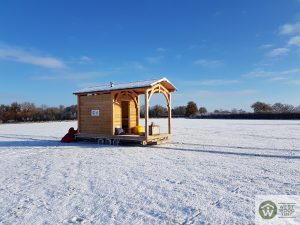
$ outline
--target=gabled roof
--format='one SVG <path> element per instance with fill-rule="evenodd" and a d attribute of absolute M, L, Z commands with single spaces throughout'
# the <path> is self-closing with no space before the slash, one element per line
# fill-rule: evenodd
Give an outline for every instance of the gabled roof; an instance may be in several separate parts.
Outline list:
<path fill-rule="evenodd" d="M 82 89 L 77 92 L 73 93 L 75 94 L 79 94 L 90 93 L 119 90 L 134 89 L 142 88 L 146 88 L 151 87 L 159 83 L 162 83 L 165 87 L 167 89 L 171 92 L 176 91 L 176 87 L 166 78 L 162 78 L 160 79 L 156 79 L 141 81 L 132 82 L 126 83 L 122 83 L 116 84 L 116 83 L 99 86 L 94 87 L 90 87 Z"/>

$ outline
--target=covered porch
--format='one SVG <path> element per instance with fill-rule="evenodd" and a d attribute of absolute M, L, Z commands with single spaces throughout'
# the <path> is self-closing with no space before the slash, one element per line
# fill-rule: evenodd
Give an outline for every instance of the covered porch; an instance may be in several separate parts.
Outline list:
<path fill-rule="evenodd" d="M 158 83 L 152 87 L 146 88 L 141 88 L 129 90 L 125 90 L 112 92 L 114 105 L 113 111 L 115 112 L 113 114 L 115 117 L 119 115 L 116 113 L 116 104 L 119 104 L 119 98 L 124 96 L 130 99 L 134 102 L 134 110 L 136 110 L 136 124 L 138 125 L 142 124 L 139 122 L 144 122 L 144 131 L 138 135 L 133 135 L 131 131 L 127 131 L 125 135 L 113 135 L 119 137 L 123 139 L 128 139 L 132 138 L 142 140 L 148 142 L 151 140 L 155 140 L 159 139 L 164 140 L 168 139 L 171 134 L 171 120 L 172 116 L 171 111 L 172 110 L 171 103 L 171 93 L 162 83 Z M 152 134 L 149 130 L 150 123 L 149 120 L 149 116 L 150 100 L 154 94 L 162 94 L 166 100 L 166 104 L 168 112 L 168 127 L 166 133 Z M 140 98 L 142 95 L 144 98 L 144 118 L 140 118 Z M 128 124 L 131 124 L 132 117 L 130 115 Z M 143 119 L 145 121 L 140 121 Z M 112 119 L 115 121 L 115 118 Z M 124 118 L 121 119 L 124 120 Z"/>

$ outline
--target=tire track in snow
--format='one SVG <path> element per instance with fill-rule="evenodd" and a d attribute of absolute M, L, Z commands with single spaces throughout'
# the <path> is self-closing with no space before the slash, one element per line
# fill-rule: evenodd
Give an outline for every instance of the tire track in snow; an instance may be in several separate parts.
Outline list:
<path fill-rule="evenodd" d="M 209 183 L 203 186 L 208 186 L 212 187 L 213 190 L 214 184 L 217 186 L 217 190 L 219 197 L 217 200 L 213 200 L 209 205 L 210 205 L 218 211 L 219 209 L 224 211 L 223 207 L 228 205 L 228 201 L 230 201 L 230 197 L 227 196 L 229 195 L 233 195 L 234 196 L 242 201 L 251 202 L 252 200 L 253 199 L 246 196 L 242 196 L 244 195 L 239 193 L 242 188 L 245 192 L 245 187 L 240 185 L 236 186 L 233 190 L 228 190 L 228 186 L 225 186 L 222 184 L 227 182 L 223 181 L 219 184 L 217 183 L 215 184 L 216 181 L 214 179 L 213 183 Z M 187 218 L 181 223 L 179 222 L 178 224 L 192 224 L 193 222 L 193 218 L 198 218 L 196 217 L 201 216 L 201 214 L 195 213 L 195 215 Z M 160 155 L 162 151 L 167 150 L 172 150 L 172 148 L 168 148 L 169 146 L 170 145 L 166 145 L 166 147 L 162 146 L 163 147 L 157 146 L 150 146 L 149 148 L 160 150 L 161 149 L 163 150 L 159 151 Z M 198 173 L 186 171 L 185 174 L 196 174 Z M 209 210 L 211 209 L 207 208 L 206 209 L 202 211 L 211 211 Z M 184 145 L 178 145 L 180 146 L 175 146 L 178 147 L 184 147 Z M 240 179 L 245 179 L 241 177 L 238 179 L 238 183 Z M 204 171 L 209 171 L 210 169 L 208 168 Z M 174 164 L 174 158 L 169 160 L 173 161 Z M 187 168 L 189 164 L 187 164 L 185 168 L 186 168 Z M 197 209 L 196 205 L 193 207 Z M 184 169 L 184 168 L 180 168 L 180 170 Z M 205 180 L 200 181 L 203 183 L 204 181 Z M 202 208 L 198 208 L 199 211 Z M 232 214 L 234 212 L 228 212 Z M 196 151 L 192 151 L 191 153 L 195 152 Z M 168 155 L 167 159 L 170 157 Z M 210 214 L 206 212 L 205 214 Z M 180 165 L 175 164 L 178 166 Z M 201 150 L 198 151 L 201 152 Z M 211 195 L 214 196 L 214 194 Z M 192 191 L 191 189 L 190 192 Z M 223 197 L 226 196 L 228 197 Z"/>
<path fill-rule="evenodd" d="M 196 143 L 192 143 L 176 142 L 168 142 L 171 144 L 175 144 L 191 146 L 211 147 L 220 148 L 238 149 L 253 150 L 257 151 L 258 150 L 264 150 L 277 151 L 300 152 L 300 149 L 291 149 L 273 148 L 255 147 L 237 146 L 216 145 Z"/>
<path fill-rule="evenodd" d="M 204 148 L 208 146 L 205 145 L 197 145 L 199 144 L 194 145 L 193 144 L 194 148 L 189 148 L 190 144 L 186 143 L 174 144 L 174 146 L 173 147 L 171 142 L 170 144 L 162 146 L 147 146 L 147 148 L 152 148 L 169 150 L 193 152 L 218 154 L 229 155 L 233 155 L 251 157 L 273 158 L 290 159 L 299 160 L 300 158 L 300 153 L 296 152 L 296 153 L 291 151 L 293 150 L 288 150 L 285 154 L 279 155 L 278 152 L 273 153 L 272 150 L 267 152 L 268 153 L 262 153 L 260 149 L 256 150 L 260 153 L 240 151 L 240 150 L 242 150 L 238 148 L 232 149 L 230 147 L 229 151 L 222 150 L 218 149 L 221 147 L 213 147 L 209 146 L 211 148 Z M 222 149 L 226 149 L 225 145 Z M 235 149 L 239 151 L 234 151 Z"/>

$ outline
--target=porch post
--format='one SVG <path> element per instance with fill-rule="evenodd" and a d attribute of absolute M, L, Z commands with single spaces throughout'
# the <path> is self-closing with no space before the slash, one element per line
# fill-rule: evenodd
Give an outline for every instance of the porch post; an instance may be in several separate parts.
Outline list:
<path fill-rule="evenodd" d="M 169 93 L 168 97 L 169 97 L 168 112 L 168 133 L 171 134 L 171 120 L 172 114 L 171 99 L 171 93 Z"/>
<path fill-rule="evenodd" d="M 115 132 L 114 131 L 114 98 L 115 94 L 113 91 L 111 94 L 111 135 L 113 136 Z"/>
<path fill-rule="evenodd" d="M 148 127 L 149 111 L 149 107 L 148 103 L 149 105 L 148 98 L 148 90 L 145 90 L 145 136 L 147 141 L 148 137 L 148 134 L 149 136 L 148 131 Z"/>
<path fill-rule="evenodd" d="M 137 120 L 137 125 L 136 123 L 137 126 L 140 125 L 140 103 L 139 96 L 135 97 L 137 98 L 137 102 L 138 102 L 136 111 L 137 115 L 136 122 Z"/>

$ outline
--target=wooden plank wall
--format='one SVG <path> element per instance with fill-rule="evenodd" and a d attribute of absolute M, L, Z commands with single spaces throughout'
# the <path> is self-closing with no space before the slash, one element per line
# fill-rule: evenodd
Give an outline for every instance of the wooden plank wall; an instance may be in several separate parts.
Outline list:
<path fill-rule="evenodd" d="M 137 112 L 135 104 L 133 100 L 130 100 L 130 117 L 129 115 L 130 123 L 129 121 L 130 125 L 130 128 L 137 126 Z"/>
<path fill-rule="evenodd" d="M 108 94 L 104 93 L 104 94 L 93 95 L 87 96 L 79 96 L 80 108 L 79 115 L 80 133 L 94 134 L 111 135 L 112 129 L 112 108 L 111 95 L 109 92 Z M 100 117 L 95 117 L 91 116 L 91 109 L 100 109 Z"/>
<path fill-rule="evenodd" d="M 130 112 L 129 121 L 130 128 L 134 127 L 138 125 L 138 110 L 136 109 L 134 101 L 130 98 L 126 96 L 120 96 L 118 99 L 118 101 L 114 103 L 114 118 L 113 129 L 122 127 L 122 120 L 121 105 L 121 101 L 129 101 L 130 106 L 129 107 L 129 114 Z"/>
<path fill-rule="evenodd" d="M 113 130 L 114 132 L 115 128 L 121 128 L 122 126 L 122 118 L 121 109 L 121 105 L 120 101 L 116 102 L 114 104 L 114 117 Z"/>

